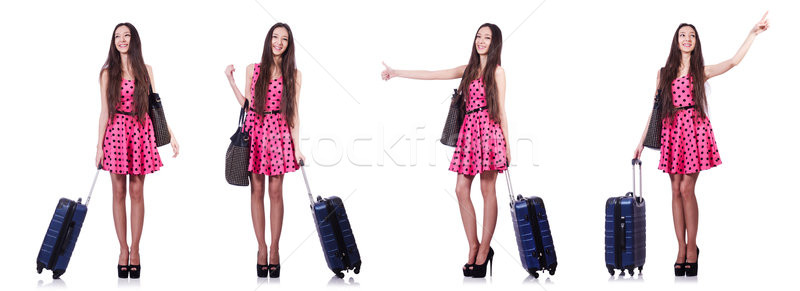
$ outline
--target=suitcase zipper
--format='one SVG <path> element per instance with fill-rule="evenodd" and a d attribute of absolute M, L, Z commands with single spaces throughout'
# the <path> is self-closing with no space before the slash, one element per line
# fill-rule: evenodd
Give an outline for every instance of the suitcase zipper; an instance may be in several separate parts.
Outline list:
<path fill-rule="evenodd" d="M 533 255 L 536 255 L 539 262 L 539 269 L 543 269 L 546 268 L 546 261 L 544 257 L 544 249 L 542 240 L 541 236 L 541 232 L 537 213 L 532 199 L 526 199 L 526 202 L 528 209 L 529 214 L 528 215 L 529 222 L 533 227 L 534 235 L 534 239 L 537 252 Z"/>
<path fill-rule="evenodd" d="M 68 239 L 67 234 L 69 228 L 72 223 L 72 219 L 74 215 L 75 207 L 76 209 L 77 204 L 72 202 L 73 201 L 68 200 L 69 206 L 60 230 L 59 235 L 53 249 L 47 268 L 52 270 L 54 268 L 58 258 L 64 251 L 64 244 L 68 243 Z"/>

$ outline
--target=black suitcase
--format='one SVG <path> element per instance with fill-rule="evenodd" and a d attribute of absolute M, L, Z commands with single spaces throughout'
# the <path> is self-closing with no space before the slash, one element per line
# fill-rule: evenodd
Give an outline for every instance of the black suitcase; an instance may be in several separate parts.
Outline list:
<path fill-rule="evenodd" d="M 51 270 L 53 279 L 59 279 L 61 275 L 65 272 L 70 260 L 87 213 L 87 207 L 100 170 L 98 169 L 86 200 L 86 204 L 82 204 L 80 198 L 76 201 L 65 198 L 59 200 L 40 249 L 37 259 L 37 273 L 41 273 L 43 269 Z"/>
<path fill-rule="evenodd" d="M 506 173 L 506 177 L 509 193 L 511 213 L 513 223 L 521 262 L 524 269 L 535 278 L 539 277 L 538 271 L 548 271 L 551 276 L 555 274 L 557 263 L 557 259 L 552 236 L 546 211 L 543 200 L 540 197 L 534 196 L 525 197 L 518 195 L 515 200 L 510 178 L 510 174 L 507 168 Z"/>
<path fill-rule="evenodd" d="M 356 274 L 360 273 L 361 265 L 361 260 L 360 255 L 346 211 L 342 201 L 339 197 L 334 196 L 323 198 L 317 195 L 316 202 L 312 196 L 304 168 L 304 163 L 301 159 L 300 164 L 311 205 L 312 212 L 315 224 L 323 250 L 328 267 L 339 278 L 344 278 L 344 271 L 351 270 Z"/>
<path fill-rule="evenodd" d="M 611 197 L 607 200 L 605 208 L 605 261 L 608 272 L 613 276 L 616 269 L 620 269 L 623 277 L 626 269 L 632 277 L 636 267 L 641 275 L 646 255 L 646 215 L 645 201 L 642 196 L 641 161 L 635 158 L 632 162 L 633 168 L 634 191 L 618 197 Z M 636 167 L 637 163 L 639 167 L 639 196 L 635 196 L 636 180 Z"/>

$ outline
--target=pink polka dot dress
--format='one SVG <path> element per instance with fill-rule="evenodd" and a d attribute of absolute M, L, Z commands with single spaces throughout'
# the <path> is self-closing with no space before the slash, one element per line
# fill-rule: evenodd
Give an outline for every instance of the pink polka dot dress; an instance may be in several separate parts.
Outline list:
<path fill-rule="evenodd" d="M 279 175 L 297 170 L 299 166 L 295 158 L 294 147 L 290 131 L 282 113 L 279 113 L 283 87 L 283 77 L 270 80 L 265 103 L 264 116 L 259 115 L 253 110 L 253 101 L 245 122 L 246 129 L 250 134 L 250 160 L 248 170 L 253 173 L 271 176 Z M 255 96 L 255 87 L 260 71 L 260 65 L 255 63 L 251 91 L 251 96 Z"/>
<path fill-rule="evenodd" d="M 469 97 L 466 109 L 468 113 L 465 117 L 459 135 L 449 170 L 466 175 L 476 175 L 485 171 L 496 170 L 500 172 L 507 169 L 506 144 L 502 129 L 498 123 L 490 119 L 489 113 L 486 109 L 485 88 L 482 80 L 476 79 L 471 82 L 469 88 Z M 479 109 L 478 111 L 470 112 Z"/>
<path fill-rule="evenodd" d="M 721 164 L 720 156 L 717 147 L 710 122 L 708 117 L 702 118 L 695 115 L 697 109 L 692 107 L 684 109 L 679 109 L 671 120 L 667 119 L 662 120 L 661 154 L 658 168 L 669 174 L 690 174 L 709 169 Z M 672 81 L 673 106 L 677 108 L 696 105 L 693 99 L 693 81 L 691 76 L 685 76 Z"/>
<path fill-rule="evenodd" d="M 104 137 L 103 146 L 103 157 L 102 168 L 115 174 L 132 175 L 142 175 L 151 173 L 156 171 L 163 165 L 157 149 L 153 128 L 149 115 L 145 114 L 145 120 L 142 124 L 132 112 L 135 107 L 133 99 L 134 87 L 134 80 L 122 80 L 120 101 L 116 106 L 117 113 L 109 120 Z"/>

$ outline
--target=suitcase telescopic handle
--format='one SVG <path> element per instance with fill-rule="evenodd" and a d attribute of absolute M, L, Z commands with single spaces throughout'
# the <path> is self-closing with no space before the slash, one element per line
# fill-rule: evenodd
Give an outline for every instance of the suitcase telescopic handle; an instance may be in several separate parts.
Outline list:
<path fill-rule="evenodd" d="M 307 189 L 308 195 L 310 202 L 310 203 L 313 207 L 314 202 L 312 194 L 310 188 L 307 178 L 306 173 L 304 169 L 304 162 L 303 160 L 299 160 L 299 163 L 305 184 Z"/>
<path fill-rule="evenodd" d="M 509 194 L 510 202 L 513 204 L 515 200 L 514 199 L 510 176 L 509 169 L 506 169 L 505 171 L 505 175 L 507 183 L 507 186 Z"/>
<path fill-rule="evenodd" d="M 96 172 L 86 200 L 85 205 L 87 208 L 90 201 L 93 190 L 96 184 L 97 179 L 102 168 L 103 167 L 99 164 Z"/>
<path fill-rule="evenodd" d="M 642 161 L 638 159 L 633 159 L 632 161 L 633 175 L 633 193 L 635 197 L 642 198 L 643 194 L 642 187 Z M 638 190 L 639 195 L 637 197 L 636 194 L 636 167 L 638 164 L 639 172 L 639 192 Z"/>

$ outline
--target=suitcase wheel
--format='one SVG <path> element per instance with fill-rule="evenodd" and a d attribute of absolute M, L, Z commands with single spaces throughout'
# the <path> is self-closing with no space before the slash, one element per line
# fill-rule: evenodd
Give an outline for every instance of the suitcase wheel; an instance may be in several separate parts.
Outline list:
<path fill-rule="evenodd" d="M 356 274 L 359 274 L 360 272 L 361 266 L 361 262 L 359 262 L 361 261 L 357 262 L 354 266 L 353 272 Z"/>
<path fill-rule="evenodd" d="M 639 266 L 638 269 L 641 275 L 641 273 L 642 269 L 643 271 L 643 266 Z"/>
<path fill-rule="evenodd" d="M 608 270 L 609 274 L 612 276 L 616 275 L 615 274 L 615 270 L 613 268 L 609 267 Z"/>
<path fill-rule="evenodd" d="M 634 268 L 632 267 L 628 269 L 628 271 L 631 277 L 632 276 L 634 275 Z"/>
<path fill-rule="evenodd" d="M 334 269 L 333 271 L 336 276 L 336 277 L 340 278 L 340 279 L 344 277 L 344 273 L 343 270 L 339 269 Z"/>
<path fill-rule="evenodd" d="M 44 269 L 44 264 L 43 264 L 39 262 L 37 262 L 37 266 L 36 269 L 38 274 L 41 274 L 43 269 Z"/>
<path fill-rule="evenodd" d="M 534 271 L 529 273 L 533 276 L 533 277 L 538 279 L 539 275 L 538 272 Z"/>
<path fill-rule="evenodd" d="M 64 275 L 65 270 L 53 270 L 53 273 L 52 278 L 55 279 L 60 279 L 60 277 L 63 273 Z"/>
<path fill-rule="evenodd" d="M 554 275 L 556 270 L 554 269 L 556 268 L 552 268 L 548 270 L 550 275 L 552 275 L 550 276 Z"/>

